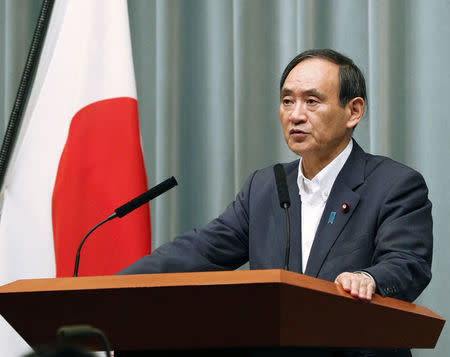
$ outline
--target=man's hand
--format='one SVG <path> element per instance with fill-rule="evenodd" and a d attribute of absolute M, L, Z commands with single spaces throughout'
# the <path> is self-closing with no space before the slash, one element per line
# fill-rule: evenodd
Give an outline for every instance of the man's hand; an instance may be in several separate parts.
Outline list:
<path fill-rule="evenodd" d="M 335 283 L 341 285 L 344 290 L 349 293 L 354 297 L 356 297 L 362 300 L 371 300 L 375 290 L 376 285 L 374 280 L 370 277 L 360 273 L 343 272 L 335 279 Z"/>

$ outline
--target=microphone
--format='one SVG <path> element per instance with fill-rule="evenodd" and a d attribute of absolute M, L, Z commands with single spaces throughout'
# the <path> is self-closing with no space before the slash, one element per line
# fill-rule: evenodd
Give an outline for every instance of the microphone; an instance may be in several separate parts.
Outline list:
<path fill-rule="evenodd" d="M 104 333 L 99 329 L 93 327 L 89 325 L 72 325 L 70 326 L 65 326 L 61 327 L 57 330 L 57 334 L 58 340 L 61 344 L 66 344 L 68 341 L 76 339 L 81 339 L 98 338 L 100 341 L 105 352 L 107 357 L 111 357 L 111 351 L 110 347 L 109 342 Z"/>
<path fill-rule="evenodd" d="M 289 270 L 290 241 L 290 221 L 288 209 L 291 203 L 290 200 L 289 193 L 287 185 L 286 176 L 283 166 L 280 164 L 276 164 L 274 167 L 274 172 L 280 206 L 285 210 L 286 216 L 286 225 L 287 231 L 286 242 L 285 265 L 285 270 Z"/>
<path fill-rule="evenodd" d="M 73 277 L 77 277 L 80 257 L 81 248 L 88 237 L 93 231 L 103 224 L 117 217 L 121 218 L 144 204 L 164 193 L 172 188 L 178 184 L 175 178 L 172 176 L 159 184 L 155 186 L 146 192 L 140 195 L 116 209 L 115 212 L 92 228 L 86 235 L 81 242 L 78 248 L 76 256 L 74 272 Z"/>
<path fill-rule="evenodd" d="M 280 164 L 276 164 L 274 167 L 274 171 L 277 189 L 281 208 L 285 209 L 289 208 L 291 203 L 287 186 L 287 184 L 285 172 L 283 166 Z"/>
<path fill-rule="evenodd" d="M 178 184 L 175 178 L 172 176 L 139 196 L 126 203 L 115 210 L 115 214 L 120 218 L 124 216 L 142 205 L 164 193 Z"/>

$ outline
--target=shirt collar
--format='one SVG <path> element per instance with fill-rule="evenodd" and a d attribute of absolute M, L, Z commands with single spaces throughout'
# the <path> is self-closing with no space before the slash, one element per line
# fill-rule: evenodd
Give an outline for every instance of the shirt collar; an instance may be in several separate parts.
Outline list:
<path fill-rule="evenodd" d="M 304 177 L 302 170 L 302 160 L 300 157 L 297 182 L 302 202 L 308 202 L 312 204 L 317 203 L 323 203 L 327 201 L 330 192 L 335 180 L 351 153 L 353 146 L 353 140 L 350 140 L 348 144 L 342 152 L 317 174 L 310 180 Z"/>

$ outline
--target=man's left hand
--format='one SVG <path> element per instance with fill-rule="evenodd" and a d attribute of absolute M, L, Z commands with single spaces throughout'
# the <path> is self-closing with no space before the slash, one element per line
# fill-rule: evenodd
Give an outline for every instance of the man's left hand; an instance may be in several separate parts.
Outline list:
<path fill-rule="evenodd" d="M 375 281 L 371 278 L 363 274 L 357 273 L 343 272 L 335 279 L 335 283 L 341 285 L 344 290 L 349 293 L 354 297 L 364 300 L 370 301 L 375 291 Z"/>

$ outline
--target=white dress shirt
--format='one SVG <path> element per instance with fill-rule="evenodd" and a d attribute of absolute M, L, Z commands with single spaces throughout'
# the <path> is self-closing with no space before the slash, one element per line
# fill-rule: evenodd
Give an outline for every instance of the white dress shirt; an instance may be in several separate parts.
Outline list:
<path fill-rule="evenodd" d="M 325 167 L 311 180 L 304 177 L 302 170 L 302 160 L 300 159 L 299 164 L 297 184 L 298 184 L 300 197 L 302 203 L 301 212 L 302 251 L 302 272 L 305 271 L 310 252 L 315 238 L 315 235 L 329 195 L 336 178 L 350 155 L 353 145 L 351 139 L 345 149 L 331 162 Z"/>

